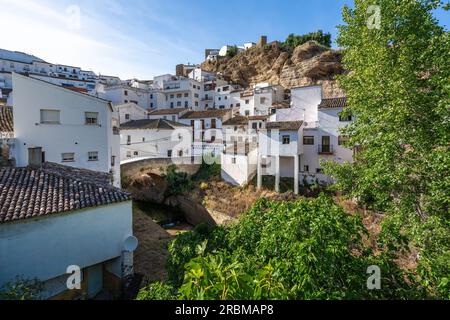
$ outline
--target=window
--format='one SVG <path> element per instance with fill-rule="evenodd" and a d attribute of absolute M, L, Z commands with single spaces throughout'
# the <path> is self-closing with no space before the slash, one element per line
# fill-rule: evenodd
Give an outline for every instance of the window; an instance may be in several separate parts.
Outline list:
<path fill-rule="evenodd" d="M 133 155 L 136 156 L 140 155 L 139 154 L 139 152 L 138 151 L 134 151 Z"/>
<path fill-rule="evenodd" d="M 232 160 L 232 164 L 236 164 L 236 158 L 233 157 Z"/>
<path fill-rule="evenodd" d="M 154 107 L 153 103 L 150 103 L 150 108 L 153 108 Z"/>
<path fill-rule="evenodd" d="M 184 96 L 185 97 L 189 97 L 189 93 L 185 93 Z"/>
<path fill-rule="evenodd" d="M 174 108 L 174 103 L 172 101 L 170 104 L 171 109 L 172 108 Z"/>
<path fill-rule="evenodd" d="M 182 94 L 177 94 L 177 98 L 181 98 L 182 96 Z"/>
<path fill-rule="evenodd" d="M 60 124 L 60 111 L 58 110 L 47 110 L 41 109 L 40 112 L 40 118 L 41 116 L 40 122 L 44 124 Z"/>
<path fill-rule="evenodd" d="M 142 142 L 145 142 L 145 137 L 143 137 L 142 140 Z"/>
<path fill-rule="evenodd" d="M 237 102 L 236 107 L 240 107 L 240 103 L 238 103 Z"/>
<path fill-rule="evenodd" d="M 345 144 L 349 139 L 349 137 L 345 135 L 341 136 L 338 136 L 338 145 L 345 145 Z"/>
<path fill-rule="evenodd" d="M 111 166 L 114 167 L 115 166 L 116 156 L 112 156 L 111 159 Z"/>
<path fill-rule="evenodd" d="M 245 116 L 249 116 L 250 115 L 250 111 L 248 110 L 245 111 Z"/>
<path fill-rule="evenodd" d="M 221 101 L 221 97 L 218 97 L 218 100 Z"/>
<path fill-rule="evenodd" d="M 178 151 L 178 156 L 181 157 L 183 156 L 183 151 L 181 150 Z"/>
<path fill-rule="evenodd" d="M 176 116 L 174 115 L 172 115 L 172 121 L 176 122 L 174 121 L 176 121 Z"/>
<path fill-rule="evenodd" d="M 189 107 L 188 106 L 188 101 L 185 101 L 185 108 Z"/>
<path fill-rule="evenodd" d="M 260 104 L 265 104 L 266 100 L 266 98 L 264 97 L 260 97 Z"/>
<path fill-rule="evenodd" d="M 289 144 L 290 144 L 290 136 L 288 135 L 283 135 L 282 138 L 282 142 L 284 145 Z"/>
<path fill-rule="evenodd" d="M 170 97 L 172 100 L 174 98 L 174 94 L 171 94 Z"/>
<path fill-rule="evenodd" d="M 126 90 L 124 90 L 124 95 L 127 96 L 128 96 L 128 91 Z"/>
<path fill-rule="evenodd" d="M 172 150 L 168 150 L 167 153 L 167 155 L 170 159 L 172 156 Z"/>
<path fill-rule="evenodd" d="M 346 114 L 343 112 L 342 111 L 339 115 L 339 121 L 342 122 L 347 122 L 352 121 L 352 115 L 350 114 L 351 115 Z"/>
<path fill-rule="evenodd" d="M 321 174 L 319 173 L 323 173 L 323 169 L 319 168 L 317 168 L 316 171 L 316 173 Z"/>
<path fill-rule="evenodd" d="M 89 125 L 93 125 L 98 124 L 98 113 L 96 112 L 85 112 L 85 123 Z"/>
<path fill-rule="evenodd" d="M 98 161 L 98 152 L 88 152 L 88 161 Z"/>
<path fill-rule="evenodd" d="M 131 151 L 127 151 L 127 158 L 131 158 Z"/>
<path fill-rule="evenodd" d="M 178 101 L 177 103 L 177 107 L 181 107 L 181 101 Z"/>
<path fill-rule="evenodd" d="M 74 162 L 75 160 L 75 153 L 62 153 L 62 162 Z"/>
<path fill-rule="evenodd" d="M 127 145 L 131 145 L 131 137 L 129 134 L 127 137 Z"/>
<path fill-rule="evenodd" d="M 197 101 L 195 101 L 195 106 L 198 107 L 199 106 L 199 102 Z"/>
<path fill-rule="evenodd" d="M 153 94 L 151 94 L 150 97 L 150 99 L 153 99 Z"/>
<path fill-rule="evenodd" d="M 245 104 L 249 104 L 250 101 L 249 100 L 245 100 Z"/>
<path fill-rule="evenodd" d="M 252 124 L 252 129 L 255 129 L 255 131 L 258 127 L 258 123 L 254 122 Z"/>
<path fill-rule="evenodd" d="M 302 171 L 306 172 L 309 172 L 309 165 L 304 165 L 304 170 Z"/>
<path fill-rule="evenodd" d="M 303 139 L 303 144 L 306 145 L 314 145 L 314 136 L 304 136 Z"/>

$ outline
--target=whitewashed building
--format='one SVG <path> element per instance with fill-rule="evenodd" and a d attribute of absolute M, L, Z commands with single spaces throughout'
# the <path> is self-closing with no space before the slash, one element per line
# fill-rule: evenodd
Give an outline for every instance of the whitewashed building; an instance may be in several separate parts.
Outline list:
<path fill-rule="evenodd" d="M 150 91 L 146 89 L 143 89 L 132 87 L 126 84 L 122 84 L 110 86 L 102 84 L 98 84 L 95 91 L 94 95 L 100 98 L 110 101 L 114 106 L 131 103 L 137 104 L 139 106 L 144 109 L 150 109 Z"/>
<path fill-rule="evenodd" d="M 43 299 L 69 300 L 74 299 L 90 299 L 105 291 L 115 295 L 120 294 L 124 278 L 133 274 L 133 252 L 137 245 L 137 239 L 133 237 L 132 220 L 132 205 L 130 195 L 109 185 L 108 175 L 44 162 L 40 167 L 6 168 L 0 169 L 0 245 L 0 288 L 18 281 L 27 281 L 38 280 L 41 286 L 38 298 Z"/>
<path fill-rule="evenodd" d="M 161 119 L 168 120 L 174 122 L 179 122 L 180 117 L 191 110 L 187 108 L 166 108 L 164 109 L 160 109 L 154 110 L 149 112 L 148 117 L 150 119 Z"/>
<path fill-rule="evenodd" d="M 148 119 L 148 114 L 149 112 L 145 109 L 141 108 L 141 107 L 134 103 L 128 103 L 126 104 L 118 105 L 114 107 L 117 111 L 119 115 L 119 122 L 120 124 L 128 122 L 132 120 L 135 120 Z"/>
<path fill-rule="evenodd" d="M 89 95 L 76 92 L 39 80 L 13 73 L 14 100 L 13 113 L 14 121 L 14 155 L 17 166 L 22 167 L 28 165 L 31 158 L 48 161 L 78 168 L 83 168 L 110 174 L 114 185 L 120 187 L 120 173 L 119 152 L 120 138 L 118 128 L 114 128 L 114 111 L 112 106 L 109 102 Z"/>
<path fill-rule="evenodd" d="M 120 129 L 121 135 L 121 161 L 135 160 L 139 159 L 156 158 L 161 158 L 184 157 L 189 156 L 191 151 L 192 127 L 180 123 L 162 119 L 142 119 L 130 121 L 121 125 Z"/>

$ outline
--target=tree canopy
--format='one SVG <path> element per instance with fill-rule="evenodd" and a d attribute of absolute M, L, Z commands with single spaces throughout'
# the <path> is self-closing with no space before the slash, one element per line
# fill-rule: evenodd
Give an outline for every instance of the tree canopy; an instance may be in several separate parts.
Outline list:
<path fill-rule="evenodd" d="M 317 31 L 313 32 L 302 35 L 298 35 L 290 34 L 289 35 L 283 44 L 283 45 L 288 46 L 292 48 L 294 48 L 309 41 L 315 41 L 322 45 L 327 47 L 330 48 L 331 46 L 331 34 L 329 33 L 323 33 L 322 29 Z"/>

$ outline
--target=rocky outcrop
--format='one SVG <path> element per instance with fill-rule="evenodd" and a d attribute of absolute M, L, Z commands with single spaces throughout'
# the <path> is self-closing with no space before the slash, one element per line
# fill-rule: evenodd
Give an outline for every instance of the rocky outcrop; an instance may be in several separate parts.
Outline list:
<path fill-rule="evenodd" d="M 151 173 L 147 173 L 135 178 L 127 185 L 126 190 L 131 193 L 134 200 L 152 202 L 158 204 L 162 204 L 165 199 L 165 194 L 168 188 L 168 185 L 164 178 L 156 174 Z"/>
<path fill-rule="evenodd" d="M 213 218 L 208 210 L 202 205 L 196 201 L 192 200 L 185 196 L 178 195 L 170 197 L 165 200 L 165 205 L 177 208 L 182 212 L 187 222 L 195 226 L 202 224 L 206 224 L 210 226 L 215 226 L 216 222 Z"/>
<path fill-rule="evenodd" d="M 283 46 L 278 42 L 273 42 L 263 47 L 254 47 L 233 57 L 214 62 L 207 61 L 202 64 L 202 69 L 222 74 L 223 78 L 246 87 L 261 82 L 269 82 L 273 84 L 279 84 L 288 89 L 299 86 L 316 85 L 322 85 L 325 98 L 338 97 L 343 95 L 342 90 L 338 87 L 335 76 L 344 73 L 341 61 L 342 57 L 341 51 L 333 50 L 324 47 L 313 41 L 298 46 L 293 50 Z"/>

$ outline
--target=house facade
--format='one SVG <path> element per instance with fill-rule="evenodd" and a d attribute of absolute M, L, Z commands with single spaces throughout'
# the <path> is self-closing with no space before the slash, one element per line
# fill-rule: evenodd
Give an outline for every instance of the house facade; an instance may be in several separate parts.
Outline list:
<path fill-rule="evenodd" d="M 37 280 L 42 286 L 39 299 L 90 299 L 105 291 L 113 295 L 119 294 L 125 278 L 133 274 L 133 252 L 137 245 L 137 239 L 133 237 L 132 224 L 132 207 L 130 195 L 109 185 L 108 176 L 77 169 L 75 173 L 72 168 L 44 162 L 41 167 L 7 168 L 0 169 L 0 256 L 0 287 L 18 281 Z"/>
<path fill-rule="evenodd" d="M 13 115 L 14 119 L 14 156 L 17 166 L 22 167 L 28 165 L 30 158 L 37 156 L 39 159 L 78 168 L 82 168 L 111 174 L 112 181 L 115 186 L 120 186 L 120 138 L 118 129 L 114 127 L 114 110 L 109 102 L 89 95 L 76 92 L 39 80 L 13 73 L 14 99 Z"/>

